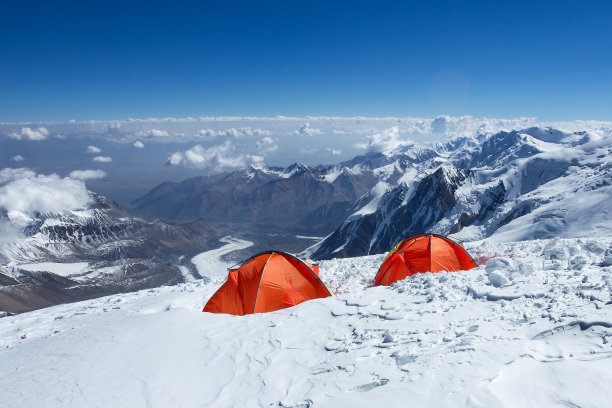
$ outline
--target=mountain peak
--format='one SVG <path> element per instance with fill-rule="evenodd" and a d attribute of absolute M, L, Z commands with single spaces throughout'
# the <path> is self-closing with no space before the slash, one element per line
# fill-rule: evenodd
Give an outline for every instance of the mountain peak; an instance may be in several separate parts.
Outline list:
<path fill-rule="evenodd" d="M 296 174 L 302 173 L 304 172 L 308 172 L 312 170 L 312 168 L 302 163 L 295 162 L 286 168 L 282 175 L 285 177 L 290 177 Z"/>
<path fill-rule="evenodd" d="M 520 132 L 526 134 L 544 142 L 553 143 L 560 143 L 566 138 L 572 134 L 570 133 L 548 127 L 531 127 Z"/>

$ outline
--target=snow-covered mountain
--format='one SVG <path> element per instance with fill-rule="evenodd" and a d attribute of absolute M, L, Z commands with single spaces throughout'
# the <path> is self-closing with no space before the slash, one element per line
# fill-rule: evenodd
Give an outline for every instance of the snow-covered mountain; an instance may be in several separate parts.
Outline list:
<path fill-rule="evenodd" d="M 225 278 L 214 276 L 195 282 L 117 295 L 0 318 L 0 391 L 3 407 L 76 407 L 91 406 L 136 407 L 312 407 L 405 406 L 407 401 L 418 407 L 607 407 L 612 397 L 612 318 L 612 270 L 611 239 L 598 237 L 590 239 L 556 239 L 513 243 L 475 242 L 465 246 L 479 260 L 496 256 L 474 270 L 415 275 L 388 287 L 369 287 L 384 255 L 321 261 L 320 276 L 338 295 L 271 313 L 235 316 L 201 313 L 202 307 Z"/>
<path fill-rule="evenodd" d="M 593 132 L 568 132 L 547 128 L 530 128 L 524 130 L 453 139 L 447 142 L 430 145 L 411 145 L 394 151 L 359 157 L 347 163 L 354 172 L 364 169 L 378 175 L 380 181 L 370 192 L 353 203 L 356 210 L 344 220 L 341 226 L 319 243 L 305 252 L 316 260 L 381 253 L 387 251 L 402 238 L 419 233 L 430 232 L 448 235 L 460 240 L 475 240 L 489 237 L 494 240 L 515 241 L 540 238 L 612 235 L 612 214 L 609 203 L 612 198 L 612 135 Z"/>
<path fill-rule="evenodd" d="M 73 301 L 114 293 L 183 282 L 189 270 L 180 266 L 179 258 L 195 254 L 216 244 L 219 233 L 202 221 L 180 225 L 169 225 L 158 220 L 148 220 L 134 216 L 110 200 L 91 192 L 92 204 L 80 209 L 30 214 L 18 211 L 4 211 L 1 221 L 3 225 L 9 225 L 21 235 L 0 247 L 0 310 L 15 312 L 34 309 L 68 301 Z"/>
<path fill-rule="evenodd" d="M 27 219 L 27 223 L 23 229 L 25 237 L 5 245 L 1 253 L 11 261 L 34 261 L 42 259 L 61 262 L 76 258 L 83 260 L 115 260 L 127 258 L 144 258 L 163 257 L 168 255 L 168 249 L 184 248 L 188 254 L 194 247 L 199 246 L 190 240 L 189 233 L 200 233 L 204 243 L 213 241 L 217 233 L 203 222 L 179 226 L 167 224 L 156 219 L 147 219 L 136 217 L 120 206 L 104 197 L 90 192 L 95 202 L 87 208 L 57 213 L 37 213 Z"/>

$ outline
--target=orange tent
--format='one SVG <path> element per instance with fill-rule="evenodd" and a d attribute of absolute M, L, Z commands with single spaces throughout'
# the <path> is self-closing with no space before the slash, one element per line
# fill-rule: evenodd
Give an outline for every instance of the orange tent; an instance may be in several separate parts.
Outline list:
<path fill-rule="evenodd" d="M 318 266 L 313 266 L 289 254 L 276 251 L 268 251 L 253 256 L 247 260 L 238 269 L 230 269 L 227 280 L 210 299 L 204 307 L 203 312 L 224 313 L 235 315 L 269 312 L 290 307 L 311 299 L 327 297 L 333 295 L 318 277 Z"/>
<path fill-rule="evenodd" d="M 476 263 L 461 245 L 443 236 L 432 234 L 423 234 L 414 236 L 403 240 L 392 249 L 381 265 L 375 279 L 375 285 L 389 285 L 408 276 L 412 276 L 417 273 L 447 271 L 454 271 L 471 269 L 477 267 Z"/>

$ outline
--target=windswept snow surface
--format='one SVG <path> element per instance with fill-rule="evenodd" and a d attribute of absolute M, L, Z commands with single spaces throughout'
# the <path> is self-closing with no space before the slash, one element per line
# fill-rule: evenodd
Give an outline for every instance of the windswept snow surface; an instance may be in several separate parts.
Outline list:
<path fill-rule="evenodd" d="M 476 269 L 454 273 L 420 274 L 388 287 L 370 287 L 382 255 L 320 262 L 321 277 L 339 296 L 315 300 L 282 311 L 240 317 L 201 313 L 202 306 L 217 288 L 220 282 L 202 281 L 68 304 L 0 319 L 0 390 L 2 405 L 12 407 L 170 407 L 324 407 L 409 405 L 444 407 L 559 406 L 606 407 L 612 398 L 612 256 L 612 239 L 558 239 L 509 243 L 481 242 L 467 244 L 467 248 L 482 265 Z"/>
<path fill-rule="evenodd" d="M 220 248 L 213 250 L 200 253 L 191 259 L 191 261 L 196 267 L 201 276 L 215 277 L 220 276 L 226 277 L 228 268 L 232 266 L 230 263 L 223 261 L 223 256 L 232 252 L 252 246 L 253 242 L 243 240 L 229 236 L 220 239 L 221 242 L 225 242 L 227 244 Z"/>

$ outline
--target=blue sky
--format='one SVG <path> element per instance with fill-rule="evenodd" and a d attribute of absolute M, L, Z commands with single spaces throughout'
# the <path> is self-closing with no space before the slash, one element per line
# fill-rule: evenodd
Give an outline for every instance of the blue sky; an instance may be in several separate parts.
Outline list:
<path fill-rule="evenodd" d="M 47 2 L 23 1 L 0 3 L 0 121 L 50 121 L 232 115 L 342 115 L 434 117 L 441 114 L 498 117 L 536 116 L 542 120 L 589 119 L 612 120 L 612 6 L 603 1 L 513 2 L 365 1 L 252 1 L 135 2 L 129 1 Z"/>

